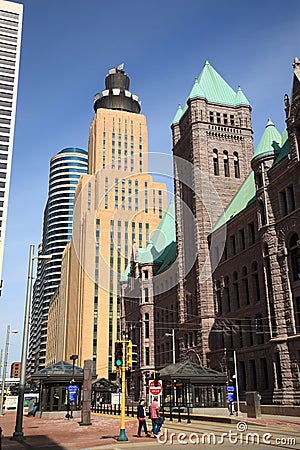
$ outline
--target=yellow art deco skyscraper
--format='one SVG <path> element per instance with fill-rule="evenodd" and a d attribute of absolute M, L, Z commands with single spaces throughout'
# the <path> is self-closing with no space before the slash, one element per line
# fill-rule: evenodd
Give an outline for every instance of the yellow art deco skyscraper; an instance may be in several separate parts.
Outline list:
<path fill-rule="evenodd" d="M 62 360 L 68 361 L 72 354 L 78 355 L 77 364 L 82 366 L 85 359 L 92 359 L 94 373 L 106 377 L 113 368 L 114 341 L 120 337 L 120 306 L 119 279 L 131 258 L 133 248 L 145 246 L 161 219 L 167 204 L 167 194 L 165 184 L 154 182 L 148 172 L 148 142 L 146 118 L 140 111 L 140 104 L 137 96 L 131 93 L 129 89 L 130 81 L 122 66 L 110 69 L 105 81 L 105 90 L 95 96 L 94 107 L 95 115 L 90 128 L 88 152 L 88 175 L 82 176 L 76 191 L 72 240 L 64 252 L 62 265 L 61 284 L 50 304 L 46 364 Z"/>

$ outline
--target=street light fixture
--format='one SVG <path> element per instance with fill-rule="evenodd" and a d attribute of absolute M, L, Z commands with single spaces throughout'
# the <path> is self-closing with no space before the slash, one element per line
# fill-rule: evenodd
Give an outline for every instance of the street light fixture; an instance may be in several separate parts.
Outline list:
<path fill-rule="evenodd" d="M 22 427 L 23 421 L 24 395 L 26 379 L 26 371 L 27 355 L 28 347 L 29 325 L 31 302 L 32 290 L 33 268 L 34 259 L 45 260 L 51 260 L 53 255 L 40 255 L 34 256 L 34 245 L 30 245 L 29 257 L 28 270 L 27 285 L 26 298 L 24 318 L 23 335 L 22 348 L 20 381 L 18 395 L 18 401 L 17 410 L 15 431 L 13 434 L 12 439 L 17 440 L 21 440 L 25 439 Z"/>
<path fill-rule="evenodd" d="M 1 394 L 0 409 L 0 414 L 2 417 L 3 413 L 4 396 L 5 384 L 8 357 L 9 345 L 9 339 L 10 333 L 12 333 L 16 334 L 20 331 L 16 330 L 12 330 L 10 329 L 10 325 L 7 326 L 6 342 L 5 347 L 4 360 L 2 378 Z"/>

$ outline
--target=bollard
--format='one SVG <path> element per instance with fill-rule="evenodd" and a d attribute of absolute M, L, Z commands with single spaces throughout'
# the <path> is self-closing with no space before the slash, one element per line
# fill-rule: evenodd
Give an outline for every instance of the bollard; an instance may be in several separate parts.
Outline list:
<path fill-rule="evenodd" d="M 191 423 L 190 414 L 190 408 L 188 405 L 187 410 L 187 423 Z"/>
<path fill-rule="evenodd" d="M 118 406 L 118 415 L 120 415 L 120 403 Z"/>
<path fill-rule="evenodd" d="M 110 415 L 112 415 L 112 403 L 110 406 Z"/>
<path fill-rule="evenodd" d="M 180 407 L 178 407 L 178 422 L 181 422 L 181 418 Z"/>
<path fill-rule="evenodd" d="M 114 415 L 116 415 L 116 403 L 114 406 Z"/>
<path fill-rule="evenodd" d="M 126 410 L 126 414 L 129 418 L 129 409 L 128 404 Z"/>
<path fill-rule="evenodd" d="M 134 416 L 134 407 L 132 402 L 131 415 L 133 418 Z"/>

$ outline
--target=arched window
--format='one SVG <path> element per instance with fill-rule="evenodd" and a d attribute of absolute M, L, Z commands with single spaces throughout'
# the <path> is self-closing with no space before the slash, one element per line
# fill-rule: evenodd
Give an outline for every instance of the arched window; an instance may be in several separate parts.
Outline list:
<path fill-rule="evenodd" d="M 145 337 L 146 339 L 149 338 L 149 328 L 150 330 L 149 323 L 149 313 L 145 313 L 144 323 L 145 327 Z"/>
<path fill-rule="evenodd" d="M 218 151 L 219 150 L 215 149 L 213 151 L 213 161 L 214 175 L 218 176 L 219 174 L 219 164 L 218 155 Z"/>
<path fill-rule="evenodd" d="M 294 281 L 298 281 L 300 278 L 300 247 L 298 246 L 299 238 L 297 233 L 294 233 L 291 237 L 289 243 L 290 260 L 291 268 L 293 279 Z"/>
<path fill-rule="evenodd" d="M 233 153 L 234 157 L 234 170 L 235 178 L 240 178 L 240 172 L 239 161 L 239 157 L 238 152 L 235 152 Z"/>
<path fill-rule="evenodd" d="M 260 289 L 259 280 L 258 269 L 258 265 L 256 261 L 254 261 L 252 265 L 252 283 L 253 297 L 256 302 L 260 301 Z"/>
<path fill-rule="evenodd" d="M 224 164 L 224 173 L 225 177 L 229 177 L 230 175 L 229 164 L 228 151 L 224 150 L 223 152 Z"/>

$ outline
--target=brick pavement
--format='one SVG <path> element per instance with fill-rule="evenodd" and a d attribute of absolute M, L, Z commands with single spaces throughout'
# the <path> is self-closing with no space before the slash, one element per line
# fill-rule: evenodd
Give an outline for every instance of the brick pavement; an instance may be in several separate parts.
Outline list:
<path fill-rule="evenodd" d="M 92 426 L 79 426 L 80 420 L 76 419 L 69 420 L 64 418 L 56 419 L 46 419 L 35 417 L 30 417 L 24 416 L 23 425 L 23 430 L 27 440 L 21 441 L 14 441 L 10 439 L 14 431 L 16 413 L 13 411 L 8 411 L 4 416 L 0 417 L 0 424 L 4 436 L 2 440 L 2 450 L 21 450 L 34 448 L 44 450 L 66 450 L 87 449 L 103 445 L 116 443 L 115 437 L 119 436 L 120 423 L 120 419 L 113 417 L 92 415 Z M 148 441 L 155 442 L 157 440 L 145 437 L 139 438 L 136 436 L 137 428 L 137 419 L 126 419 L 126 432 L 129 442 L 135 443 Z"/>

